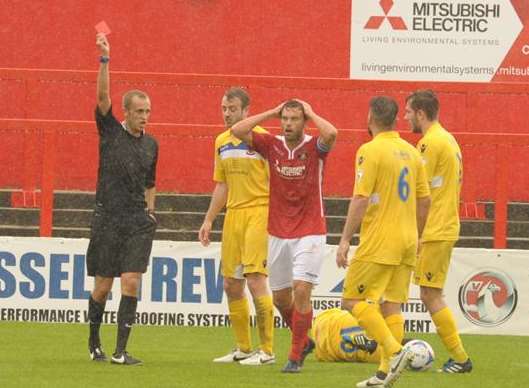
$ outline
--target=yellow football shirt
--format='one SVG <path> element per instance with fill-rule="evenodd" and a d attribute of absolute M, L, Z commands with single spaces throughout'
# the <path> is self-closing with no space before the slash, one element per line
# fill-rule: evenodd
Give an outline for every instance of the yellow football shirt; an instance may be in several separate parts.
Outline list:
<path fill-rule="evenodd" d="M 228 187 L 227 209 L 238 209 L 259 206 L 268 206 L 269 198 L 269 177 L 268 164 L 262 156 L 247 145 L 232 135 L 231 130 L 226 130 L 217 137 L 215 143 L 215 158 L 214 181 L 219 182 L 225 182 Z M 266 133 L 266 130 L 257 126 L 253 130 L 258 133 Z"/>
<path fill-rule="evenodd" d="M 459 146 L 454 137 L 436 121 L 426 132 L 423 138 L 419 141 L 417 148 L 423 157 L 431 192 L 431 206 L 425 228 L 422 237 L 422 241 L 453 241 L 458 240 L 460 231 L 459 208 L 460 196 L 463 173 L 462 154 Z"/>
<path fill-rule="evenodd" d="M 324 361 L 364 361 L 367 355 L 365 351 L 358 351 L 358 349 L 353 343 L 353 339 L 355 335 L 365 334 L 363 329 L 359 325 L 356 319 L 348 312 L 337 308 L 333 308 L 318 314 L 313 325 L 312 333 L 316 344 L 316 350 L 315 355 L 317 360 Z"/>
<path fill-rule="evenodd" d="M 404 264 L 415 265 L 418 236 L 416 216 L 416 204 L 417 198 L 426 197 L 430 195 L 426 174 L 420 154 L 413 146 L 402 139 L 396 131 L 381 132 L 371 141 L 361 146 L 357 152 L 356 161 L 356 178 L 354 190 L 354 195 L 360 195 L 369 198 L 369 204 L 360 229 L 360 242 L 355 254 L 355 260 L 394 265 Z"/>

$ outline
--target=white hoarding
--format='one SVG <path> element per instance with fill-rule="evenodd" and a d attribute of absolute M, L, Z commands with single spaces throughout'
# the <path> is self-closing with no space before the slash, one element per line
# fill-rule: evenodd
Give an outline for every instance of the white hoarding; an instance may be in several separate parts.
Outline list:
<path fill-rule="evenodd" d="M 0 237 L 0 320 L 85 323 L 87 303 L 93 279 L 86 276 L 85 255 L 88 240 L 80 239 Z M 462 333 L 529 335 L 529 252 L 511 250 L 455 249 L 446 289 L 446 299 L 456 317 Z M 188 326 L 228 326 L 229 320 L 219 267 L 219 243 L 204 249 L 199 243 L 155 241 L 149 268 L 143 279 L 137 318 L 138 324 Z M 320 311 L 339 306 L 345 271 L 335 266 L 335 246 L 328 246 L 321 282 L 314 290 L 313 306 L 316 314 Z M 403 306 L 407 332 L 435 332 L 434 327 L 424 306 L 419 299 L 417 287 L 412 286 L 409 302 Z M 119 298 L 119 281 L 116 281 L 104 321 L 115 324 Z M 276 328 L 284 324 L 276 316 Z"/>
<path fill-rule="evenodd" d="M 506 75 L 519 80 L 520 71 L 524 70 L 527 77 L 527 56 L 523 55 L 523 45 L 518 45 L 517 40 L 524 26 L 513 4 L 519 0 L 448 0 L 440 1 L 418 0 L 352 0 L 350 67 L 350 78 L 354 79 L 487 82 L 497 79 L 505 80 Z"/>

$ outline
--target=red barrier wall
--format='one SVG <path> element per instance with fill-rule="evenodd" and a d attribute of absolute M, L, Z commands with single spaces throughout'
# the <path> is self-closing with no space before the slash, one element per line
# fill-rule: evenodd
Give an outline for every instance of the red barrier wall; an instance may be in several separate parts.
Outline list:
<path fill-rule="evenodd" d="M 121 94 L 132 87 L 145 89 L 151 96 L 153 104 L 152 122 L 176 125 L 154 125 L 152 129 L 161 139 L 162 151 L 158 183 L 161 189 L 185 192 L 206 192 L 210 190 L 212 138 L 220 129 L 220 122 L 219 102 L 225 88 L 231 85 L 247 86 L 253 98 L 252 111 L 257 112 L 293 96 L 309 100 L 318 112 L 341 128 L 365 128 L 368 99 L 374 94 L 388 94 L 395 97 L 402 106 L 407 93 L 419 87 L 432 87 L 438 91 L 442 105 L 441 120 L 449 130 L 459 133 L 529 133 L 526 110 L 529 105 L 529 85 L 495 84 L 372 82 L 348 80 L 351 0 L 307 1 L 163 0 L 151 2 L 135 0 L 97 1 L 36 0 L 0 1 L 2 19 L 0 54 L 0 96 L 5 103 L 0 118 L 22 119 L 92 121 L 95 98 L 95 71 L 98 65 L 93 26 L 102 19 L 111 27 L 112 96 L 117 108 Z M 97 148 L 92 124 L 59 124 L 56 189 L 94 189 Z M 27 187 L 38 184 L 41 159 L 40 139 L 26 127 L 3 130 L 0 151 L 0 187 Z M 474 145 L 473 140 L 464 148 L 468 194 L 484 199 L 494 198 L 495 143 Z M 352 182 L 351 166 L 355 145 L 346 131 L 342 131 L 335 155 L 330 161 L 327 176 L 328 194 L 349 195 Z M 510 145 L 510 199 L 529 200 L 526 145 Z M 521 13 L 528 16 L 529 3 L 519 0 L 512 2 Z M 259 76 L 209 76 L 196 74 L 242 74 Z M 66 69 L 61 71 L 48 70 L 26 71 L 12 68 Z M 406 124 L 401 119 L 398 129 L 407 131 Z"/>
<path fill-rule="evenodd" d="M 23 188 L 29 190 L 42 187 L 43 164 L 46 154 L 51 151 L 45 148 L 45 132 L 55 132 L 55 146 L 52 152 L 56 153 L 52 173 L 46 172 L 47 177 L 53 177 L 53 189 L 94 190 L 97 170 L 97 136 L 93 122 L 13 120 L 0 119 L 0 136 L 5 139 L 0 148 L 0 164 L 8 167 L 0 172 L 1 187 Z M 506 168 L 507 196 L 509 200 L 528 201 L 527 188 L 529 173 L 525 167 L 525 160 L 515 156 L 526 154 L 529 150 L 529 135 L 483 134 L 464 134 L 455 134 L 463 149 L 465 171 L 463 201 L 490 200 L 496 198 L 497 184 L 497 168 L 502 162 L 512 167 Z M 160 142 L 160 156 L 158 168 L 157 186 L 158 190 L 191 193 L 210 193 L 212 189 L 213 147 L 215 135 L 224 129 L 220 126 L 202 126 L 163 124 L 151 124 L 150 130 Z M 341 129 L 336 146 L 329 158 L 326 171 L 324 192 L 325 196 L 350 196 L 354 182 L 353 161 L 356 149 L 369 138 L 364 130 Z M 509 152 L 500 160 L 497 153 L 500 146 L 506 146 Z M 402 133 L 403 137 L 414 144 L 418 139 L 416 135 Z M 274 133 L 278 128 L 271 128 Z"/>
<path fill-rule="evenodd" d="M 329 161 L 326 178 L 325 195 L 350 196 L 353 181 L 352 162 L 357 146 L 368 139 L 365 130 L 351 130 L 346 121 L 358 124 L 355 128 L 362 128 L 366 119 L 368 98 L 382 92 L 396 97 L 402 105 L 409 92 L 427 84 L 395 82 L 373 82 L 330 79 L 306 79 L 255 77 L 112 73 L 114 101 L 120 101 L 115 89 L 126 89 L 133 85 L 144 87 L 151 93 L 155 112 L 159 115 L 173 114 L 175 124 L 154 123 L 149 128 L 160 140 L 160 160 L 158 176 L 158 189 L 165 191 L 208 193 L 212 188 L 211 176 L 213 161 L 212 151 L 214 138 L 222 129 L 220 122 L 219 102 L 226 86 L 236 84 L 246 86 L 260 107 L 254 110 L 262 109 L 266 100 L 275 104 L 294 94 L 313 102 L 314 108 L 340 127 L 339 141 Z M 529 147 L 529 134 L 494 134 L 490 125 L 488 133 L 475 131 L 473 118 L 496 113 L 484 106 L 474 106 L 473 101 L 495 96 L 497 104 L 506 104 L 511 98 L 528 95 L 528 85 L 488 84 L 438 84 L 437 88 L 443 104 L 443 123 L 457 135 L 462 145 L 465 164 L 464 196 L 470 200 L 495 199 L 497 160 L 496 151 L 499 145 L 507 145 L 509 200 L 529 201 L 529 171 L 526 167 Z M 3 119 L 0 125 L 3 141 L 0 146 L 0 164 L 8 167 L 0 171 L 0 187 L 29 188 L 40 187 L 42 155 L 42 139 L 36 136 L 36 130 L 53 129 L 57 131 L 55 189 L 94 190 L 97 165 L 97 138 L 94 122 Z M 83 106 L 92 117 L 92 100 L 95 72 L 0 70 L 0 78 L 13 83 L 46 85 L 39 94 L 28 92 L 23 98 L 28 102 L 25 107 L 48 102 L 57 110 L 79 105 L 76 95 L 84 96 Z M 402 119 L 398 127 L 412 143 L 418 140 L 410 135 L 406 125 Z M 58 99 L 52 97 L 66 87 L 71 87 L 71 94 Z M 497 113 L 496 121 L 501 122 L 503 116 Z M 165 104 L 160 109 L 155 101 Z M 523 128 L 521 122 L 513 129 Z"/>
<path fill-rule="evenodd" d="M 235 74 L 331 77 L 347 77 L 349 69 L 349 44 L 351 5 L 350 0 L 260 1 L 228 0 L 72 0 L 0 0 L 0 12 L 2 23 L 0 34 L 3 43 L 0 48 L 0 67 L 63 69 L 87 70 L 96 68 L 95 24 L 102 20 L 106 21 L 112 31 L 110 36 L 113 68 L 120 71 L 222 74 Z"/>

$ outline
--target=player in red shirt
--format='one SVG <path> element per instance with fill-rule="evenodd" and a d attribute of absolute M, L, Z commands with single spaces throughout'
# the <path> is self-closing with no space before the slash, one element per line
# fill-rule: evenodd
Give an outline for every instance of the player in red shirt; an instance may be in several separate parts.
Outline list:
<path fill-rule="evenodd" d="M 241 121 L 232 127 L 233 134 L 244 142 L 251 144 L 253 148 L 269 161 L 270 173 L 270 196 L 268 230 L 269 234 L 269 245 L 268 262 L 270 286 L 272 290 L 274 303 L 292 331 L 292 342 L 287 364 L 281 371 L 288 373 L 299 373 L 305 357 L 313 349 L 314 344 L 307 334 L 312 322 L 311 292 L 314 285 L 318 284 L 321 267 L 325 253 L 326 233 L 322 194 L 322 183 L 325 160 L 335 141 L 338 130 L 330 123 L 315 113 L 307 102 L 296 100 L 290 100 L 277 107 Z M 263 121 L 279 117 L 281 121 L 282 134 L 277 136 L 252 132 L 252 129 Z M 305 125 L 308 120 L 312 120 L 320 132 L 317 138 L 304 133 Z"/>

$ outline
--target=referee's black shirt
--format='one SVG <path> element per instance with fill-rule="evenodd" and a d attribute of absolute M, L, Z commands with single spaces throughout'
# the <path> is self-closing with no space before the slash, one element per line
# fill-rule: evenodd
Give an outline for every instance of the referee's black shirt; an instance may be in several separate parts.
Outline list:
<path fill-rule="evenodd" d="M 112 115 L 112 106 L 106 115 L 102 115 L 97 106 L 95 113 L 96 122 L 100 138 L 99 149 L 99 163 L 96 196 L 96 202 L 98 206 L 102 206 L 106 210 L 125 212 L 135 209 L 142 209 L 146 208 L 145 195 L 145 190 L 155 186 L 156 168 L 158 153 L 158 144 L 153 137 L 145 133 L 139 137 L 135 137 L 125 130 L 123 125 Z"/>

